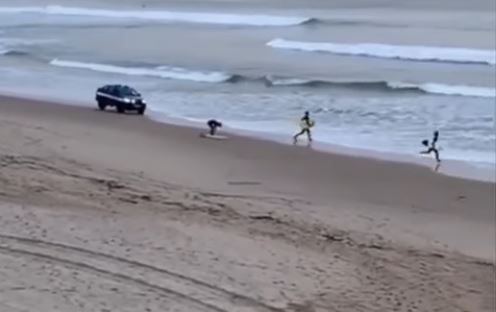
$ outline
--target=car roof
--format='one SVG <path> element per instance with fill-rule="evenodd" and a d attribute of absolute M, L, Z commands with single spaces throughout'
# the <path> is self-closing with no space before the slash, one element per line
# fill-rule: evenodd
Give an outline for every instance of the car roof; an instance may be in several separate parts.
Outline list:
<path fill-rule="evenodd" d="M 112 91 L 127 90 L 132 90 L 137 92 L 135 89 L 129 86 L 125 85 L 116 84 L 114 85 L 106 85 L 100 88 L 100 90 Z"/>
<path fill-rule="evenodd" d="M 132 88 L 126 85 L 114 84 L 111 85 L 106 85 L 102 87 L 105 88 L 120 88 L 118 89 L 123 88 Z"/>

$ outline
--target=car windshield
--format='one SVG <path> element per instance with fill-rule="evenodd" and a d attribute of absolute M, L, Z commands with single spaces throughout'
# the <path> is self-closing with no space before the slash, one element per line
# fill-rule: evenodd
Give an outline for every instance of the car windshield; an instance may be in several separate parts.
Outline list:
<path fill-rule="evenodd" d="M 120 96 L 140 96 L 140 94 L 135 90 L 129 87 L 123 87 L 119 89 L 119 92 Z"/>

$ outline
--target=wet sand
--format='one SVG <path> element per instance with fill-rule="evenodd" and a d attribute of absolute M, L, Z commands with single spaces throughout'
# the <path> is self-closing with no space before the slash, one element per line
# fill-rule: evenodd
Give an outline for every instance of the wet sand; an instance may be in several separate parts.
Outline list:
<path fill-rule="evenodd" d="M 157 123 L 138 116 L 103 113 L 92 109 L 2 97 L 0 103 L 0 310 L 12 311 L 490 311 L 494 310 L 494 184 L 443 176 L 417 165 L 317 152 L 307 148 L 290 146 L 235 136 L 226 141 L 215 141 L 198 138 L 198 129 Z"/>

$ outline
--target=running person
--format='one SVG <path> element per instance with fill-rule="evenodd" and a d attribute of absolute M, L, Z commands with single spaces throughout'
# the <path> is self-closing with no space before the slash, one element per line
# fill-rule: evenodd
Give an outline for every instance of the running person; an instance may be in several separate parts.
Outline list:
<path fill-rule="evenodd" d="M 298 137 L 306 133 L 309 142 L 312 142 L 311 127 L 315 126 L 314 125 L 314 121 L 310 119 L 310 116 L 308 111 L 306 111 L 303 116 L 300 120 L 301 131 L 295 135 L 294 135 L 293 139 L 295 144 L 297 143 Z"/>
<path fill-rule="evenodd" d="M 428 147 L 428 149 L 419 153 L 424 154 L 429 154 L 433 152 L 435 156 L 435 158 L 438 163 L 442 161 L 440 160 L 439 155 L 439 151 L 436 146 L 436 144 L 439 138 L 439 131 L 434 131 L 433 138 L 431 143 L 429 147 L 429 140 L 423 140 L 422 143 L 424 146 Z"/>

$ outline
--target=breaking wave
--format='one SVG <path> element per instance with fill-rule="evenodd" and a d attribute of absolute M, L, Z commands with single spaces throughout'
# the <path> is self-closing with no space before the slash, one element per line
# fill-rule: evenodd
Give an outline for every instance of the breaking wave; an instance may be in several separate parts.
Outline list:
<path fill-rule="evenodd" d="M 311 52 L 324 52 L 343 55 L 362 56 L 381 58 L 404 59 L 404 60 L 423 61 L 483 64 L 492 65 L 496 65 L 496 52 L 492 50 L 439 47 L 417 46 L 388 45 L 384 44 L 368 43 L 349 44 L 321 42 L 308 42 L 292 41 L 278 38 L 270 41 L 267 45 L 274 48 L 296 50 Z"/>
<path fill-rule="evenodd" d="M 496 97 L 496 89 L 472 86 L 454 85 L 449 85 L 434 83 L 415 84 L 411 83 L 382 81 L 333 81 L 314 79 L 286 78 L 269 75 L 257 77 L 251 77 L 242 75 L 211 71 L 196 71 L 183 68 L 170 66 L 144 67 L 127 67 L 112 65 L 93 63 L 88 63 L 54 59 L 49 63 L 55 66 L 90 70 L 100 72 L 116 74 L 153 77 L 176 80 L 181 80 L 205 83 L 259 83 L 269 87 L 301 87 L 324 88 L 345 88 L 361 90 L 396 91 L 400 91 L 419 92 L 433 94 L 478 97 Z"/>
<path fill-rule="evenodd" d="M 46 42 L 46 40 L 27 40 L 15 38 L 0 38 L 0 56 L 22 56 L 30 54 L 25 51 L 17 49 L 18 47 L 22 47 L 34 45 L 41 43 Z"/>
<path fill-rule="evenodd" d="M 496 89 L 492 88 L 471 86 L 459 85 L 448 85 L 444 84 L 434 83 L 412 84 L 408 83 L 388 82 L 387 86 L 393 89 L 416 89 L 427 93 L 443 95 L 467 96 L 476 97 L 483 97 L 492 98 L 496 97 Z"/>
<path fill-rule="evenodd" d="M 0 55 L 7 56 L 28 56 L 29 54 L 29 52 L 18 50 L 2 49 L 0 46 Z"/>
<path fill-rule="evenodd" d="M 23 56 L 31 54 L 26 51 L 27 47 L 45 44 L 49 43 L 58 42 L 57 40 L 47 39 L 32 39 L 10 38 L 0 38 L 0 55 L 7 56 Z"/>
<path fill-rule="evenodd" d="M 452 85 L 436 83 L 419 83 L 419 84 L 399 82 L 381 81 L 353 81 L 345 82 L 321 80 L 311 80 L 291 78 L 282 78 L 276 79 L 268 77 L 265 77 L 266 83 L 271 86 L 297 86 L 318 87 L 323 88 L 338 87 L 364 90 L 395 91 L 409 91 L 418 92 L 441 95 L 445 95 L 492 98 L 496 97 L 496 89 L 492 88 L 461 85 Z"/>
<path fill-rule="evenodd" d="M 241 25 L 252 26 L 294 26 L 301 25 L 315 21 L 315 19 L 305 17 L 266 15 L 262 15 L 252 14 L 254 15 L 221 13 L 193 12 L 150 10 L 116 10 L 72 7 L 56 6 L 51 6 L 6 7 L 0 7 L 0 13 L 29 13 L 55 15 L 86 16 L 91 17 L 130 19 L 135 19 L 166 22 L 200 23 L 207 24 Z"/>
<path fill-rule="evenodd" d="M 216 83 L 227 82 L 232 79 L 232 75 L 227 74 L 220 72 L 208 72 L 192 71 L 177 67 L 165 66 L 160 66 L 152 68 L 138 67 L 126 67 L 103 64 L 78 62 L 74 61 L 68 61 L 55 59 L 50 62 L 50 64 L 56 66 L 91 70 L 100 72 L 138 76 L 145 76 L 179 80 L 185 80 L 199 82 L 205 82 Z"/>

